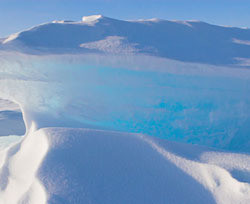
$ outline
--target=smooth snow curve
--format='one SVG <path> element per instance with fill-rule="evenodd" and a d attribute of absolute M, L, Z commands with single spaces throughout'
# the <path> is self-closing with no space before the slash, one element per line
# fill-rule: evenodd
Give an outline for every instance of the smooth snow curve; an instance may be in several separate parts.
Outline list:
<path fill-rule="evenodd" d="M 49 203 L 91 203 L 96 204 L 101 203 L 106 204 L 115 203 L 124 204 L 129 203 L 133 204 L 143 203 L 147 204 L 156 203 L 160 204 L 171 203 L 201 203 L 208 204 L 217 203 L 221 204 L 250 203 L 250 185 L 237 178 L 244 175 L 245 169 L 237 165 L 241 159 L 240 163 L 249 162 L 249 156 L 237 154 L 225 153 L 193 146 L 169 142 L 165 140 L 155 139 L 138 134 L 133 134 L 82 129 L 48 128 L 31 133 L 19 144 L 20 148 L 13 155 L 11 160 L 6 159 L 4 168 L 10 171 L 8 176 L 9 182 L 0 194 L 0 203 L 34 203 L 38 204 Z M 238 171 L 238 177 L 234 177 L 230 174 L 234 171 Z M 231 163 L 230 170 L 225 167 L 225 162 Z M 206 159 L 216 157 L 216 163 Z M 21 169 L 17 162 L 26 165 Z M 35 174 L 40 181 L 33 178 Z M 238 162 L 231 162 L 234 158 Z M 45 157 L 43 158 L 46 151 L 48 151 Z M 221 153 L 225 156 L 220 157 Z"/>
<path fill-rule="evenodd" d="M 46 191 L 36 176 L 37 176 L 37 172 L 42 162 L 42 161 L 48 150 L 48 142 L 46 138 L 42 136 L 42 131 L 35 133 L 34 134 L 31 128 L 29 133 L 24 140 L 10 147 L 3 150 L 1 156 L 5 157 L 5 160 L 0 168 L 0 204 L 15 204 L 19 203 L 42 204 L 46 204 L 47 198 Z"/>

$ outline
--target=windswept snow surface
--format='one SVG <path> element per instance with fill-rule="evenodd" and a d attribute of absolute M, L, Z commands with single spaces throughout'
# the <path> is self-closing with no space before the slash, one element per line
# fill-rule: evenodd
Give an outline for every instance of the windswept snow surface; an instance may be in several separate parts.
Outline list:
<path fill-rule="evenodd" d="M 120 46 L 132 45 L 134 49 L 131 50 L 143 54 L 158 56 L 180 61 L 232 66 L 241 65 L 237 58 L 250 58 L 250 48 L 249 44 L 250 38 L 250 29 L 239 28 L 211 25 L 200 21 L 171 21 L 156 19 L 129 21 L 124 21 L 110 18 L 99 15 L 84 16 L 82 20 L 78 22 L 66 21 L 55 21 L 36 26 L 21 32 L 11 35 L 3 41 L 2 45 L 3 49 L 14 49 L 32 54 L 57 53 L 86 53 L 99 51 L 103 46 L 103 40 L 106 40 L 113 36 L 118 36 L 125 40 L 119 41 L 126 44 Z M 80 46 L 83 44 L 90 44 L 95 44 L 96 49 Z M 106 48 L 100 51 L 105 52 Z"/>
<path fill-rule="evenodd" d="M 74 204 L 91 203 L 95 204 L 126 203 L 144 204 L 189 203 L 219 203 L 223 204 L 250 203 L 250 143 L 249 139 L 250 127 L 250 70 L 248 65 L 250 33 L 249 29 L 228 28 L 210 25 L 202 22 L 153 20 L 122 21 L 97 15 L 83 18 L 82 22 L 60 21 L 41 25 L 13 35 L 2 41 L 0 49 L 0 113 L 4 122 L 10 115 L 8 111 L 17 111 L 8 101 L 16 103 L 21 110 L 26 129 L 25 137 L 16 136 L 0 137 L 0 204 L 59 204 L 64 203 Z M 0 131 L 6 131 L 4 124 Z"/>
<path fill-rule="evenodd" d="M 239 178 L 242 176 L 249 180 L 249 156 L 215 151 L 207 148 L 169 142 L 166 140 L 156 139 L 139 134 L 134 134 L 85 129 L 46 128 L 28 134 L 21 143 L 16 144 L 5 151 L 6 158 L 2 165 L 0 200 L 0 204 L 30 203 L 41 204 L 48 203 L 52 204 L 71 203 L 78 204 L 82 203 L 107 204 L 114 203 L 149 204 L 156 203 L 160 204 L 171 203 L 202 203 L 206 204 L 219 203 L 233 204 L 250 202 L 250 184 Z M 238 172 L 238 176 L 234 176 L 233 172 Z"/>

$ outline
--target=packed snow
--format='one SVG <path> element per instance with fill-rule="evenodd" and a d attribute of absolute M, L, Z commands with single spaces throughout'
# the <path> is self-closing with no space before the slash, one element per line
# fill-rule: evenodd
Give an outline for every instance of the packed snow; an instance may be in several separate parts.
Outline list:
<path fill-rule="evenodd" d="M 55 21 L 43 24 L 12 35 L 0 41 L 0 204 L 59 204 L 64 203 L 74 204 L 91 203 L 95 204 L 126 203 L 144 204 L 215 203 L 223 204 L 250 203 L 250 142 L 249 138 L 250 128 L 250 85 L 249 52 L 250 30 L 217 26 L 197 21 L 180 21 L 152 20 L 122 21 L 98 15 L 83 17 L 81 22 L 65 21 Z"/>

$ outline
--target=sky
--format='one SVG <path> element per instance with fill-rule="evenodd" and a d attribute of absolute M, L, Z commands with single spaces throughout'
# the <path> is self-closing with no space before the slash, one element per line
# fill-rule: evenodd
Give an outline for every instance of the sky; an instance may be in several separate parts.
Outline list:
<path fill-rule="evenodd" d="M 82 16 L 98 14 L 101 14 L 108 17 L 126 20 L 157 18 L 172 20 L 199 20 L 214 24 L 241 27 L 250 27 L 250 0 L 0 0 L 0 37 L 5 37 L 11 34 L 39 24 L 56 20 L 73 20 L 77 21 L 81 20 Z"/>

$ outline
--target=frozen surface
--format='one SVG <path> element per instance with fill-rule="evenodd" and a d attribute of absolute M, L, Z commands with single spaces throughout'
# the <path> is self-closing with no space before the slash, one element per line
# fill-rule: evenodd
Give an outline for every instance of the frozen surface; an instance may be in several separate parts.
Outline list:
<path fill-rule="evenodd" d="M 199 21 L 172 21 L 156 19 L 129 21 L 124 21 L 110 18 L 98 15 L 92 16 L 85 16 L 82 21 L 77 22 L 67 21 L 55 21 L 36 26 L 23 32 L 17 33 L 10 36 L 4 40 L 2 45 L 4 49 L 16 49 L 23 52 L 44 54 L 45 53 L 86 53 L 99 51 L 104 53 L 106 49 L 101 50 L 97 47 L 83 47 L 82 44 L 100 42 L 113 36 L 117 36 L 124 39 L 121 46 L 134 45 L 132 51 L 134 52 L 152 55 L 187 62 L 192 62 L 219 65 L 240 65 L 242 59 L 250 58 L 250 29 L 245 29 L 239 28 L 218 26 Z M 107 47 L 110 44 L 106 43 Z M 103 49 L 103 42 L 101 46 Z"/>
<path fill-rule="evenodd" d="M 241 68 L 232 68 L 186 63 L 144 55 L 128 55 L 98 54 L 39 56 L 34 56 L 16 53 L 2 53 L 0 57 L 2 70 L 0 85 L 2 89 L 0 97 L 19 103 L 24 113 L 25 120 L 28 127 L 34 120 L 38 128 L 58 126 L 67 127 L 87 127 L 141 133 L 171 140 L 198 144 L 237 151 L 249 152 L 249 144 L 250 98 L 249 94 L 250 88 L 250 70 Z"/>
<path fill-rule="evenodd" d="M 246 155 L 215 151 L 204 147 L 175 143 L 160 139 L 156 139 L 138 134 L 133 134 L 85 129 L 47 128 L 31 132 L 19 143 L 6 150 L 6 155 L 12 155 L 12 160 L 6 158 L 3 163 L 1 177 L 0 203 L 34 203 L 39 204 L 48 203 L 52 204 L 71 203 L 77 204 L 83 203 L 104 204 L 117 203 L 146 204 L 157 203 L 161 204 L 170 203 L 205 203 L 210 204 L 215 203 L 230 204 L 241 203 L 246 204 L 250 202 L 249 165 L 250 156 Z"/>
<path fill-rule="evenodd" d="M 229 28 L 211 25 L 202 22 L 184 21 L 168 21 L 156 19 L 132 21 L 121 21 L 97 15 L 83 18 L 81 22 L 60 21 L 44 24 L 10 36 L 0 42 L 0 135 L 10 137 L 0 137 L 0 204 L 19 204 L 104 203 L 134 203 L 139 204 L 164 203 L 214 203 L 229 204 L 239 203 L 248 204 L 250 200 L 250 143 L 249 139 L 250 127 L 250 110 L 249 29 Z M 24 132 L 26 127 L 25 137 L 16 136 L 20 130 Z M 17 106 L 7 101 L 15 102 Z"/>

